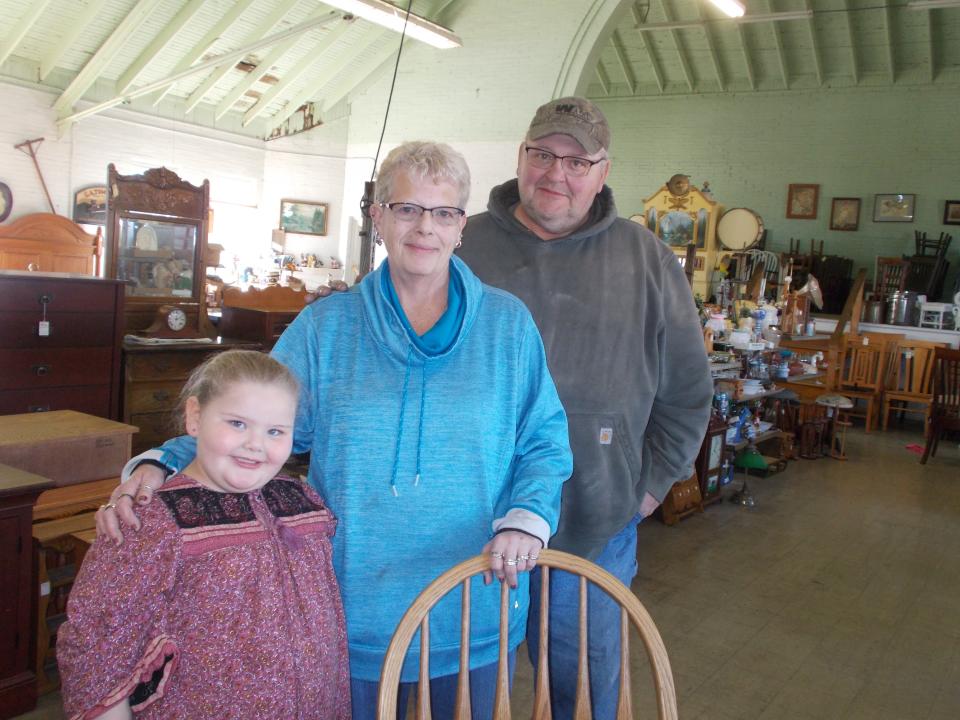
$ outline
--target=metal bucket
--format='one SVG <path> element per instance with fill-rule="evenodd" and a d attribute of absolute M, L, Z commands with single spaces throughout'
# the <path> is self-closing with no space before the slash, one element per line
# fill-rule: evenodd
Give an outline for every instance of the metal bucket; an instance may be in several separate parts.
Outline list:
<path fill-rule="evenodd" d="M 882 300 L 869 300 L 864 303 L 862 312 L 861 321 L 866 323 L 879 324 L 884 323 L 884 318 L 885 302 Z"/>
<path fill-rule="evenodd" d="M 919 293 L 912 291 L 904 291 L 902 292 L 895 292 L 888 296 L 887 303 L 887 324 L 906 326 L 913 326 L 917 324 L 918 304 Z"/>

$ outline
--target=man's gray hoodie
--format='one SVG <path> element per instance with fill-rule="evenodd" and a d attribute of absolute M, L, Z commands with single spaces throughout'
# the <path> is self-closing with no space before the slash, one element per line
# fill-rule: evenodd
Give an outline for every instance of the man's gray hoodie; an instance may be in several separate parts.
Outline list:
<path fill-rule="evenodd" d="M 542 335 L 551 372 L 568 417 L 575 472 L 563 488 L 559 527 L 550 547 L 594 559 L 609 539 L 623 528 L 637 512 L 645 491 L 661 501 L 673 483 L 688 478 L 705 432 L 713 390 L 692 292 L 673 251 L 645 228 L 617 216 L 612 192 L 606 185 L 596 199 L 584 226 L 568 236 L 544 242 L 515 219 L 513 209 L 520 201 L 515 179 L 491 190 L 487 211 L 469 218 L 458 254 L 482 281 L 517 295 L 529 308 Z"/>

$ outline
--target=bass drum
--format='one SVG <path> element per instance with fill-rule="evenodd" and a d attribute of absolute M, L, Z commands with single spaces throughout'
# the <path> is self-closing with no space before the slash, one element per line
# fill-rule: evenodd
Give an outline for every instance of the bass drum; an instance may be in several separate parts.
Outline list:
<path fill-rule="evenodd" d="M 717 226 L 717 236 L 722 248 L 733 251 L 743 251 L 754 247 L 763 238 L 764 228 L 762 218 L 753 211 L 747 208 L 731 208 L 721 218 Z"/>

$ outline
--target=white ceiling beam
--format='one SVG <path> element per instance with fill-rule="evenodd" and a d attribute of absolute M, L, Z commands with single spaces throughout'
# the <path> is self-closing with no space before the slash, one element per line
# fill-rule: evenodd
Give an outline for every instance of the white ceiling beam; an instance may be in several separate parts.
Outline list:
<path fill-rule="evenodd" d="M 708 25 L 704 22 L 703 30 L 708 51 L 715 74 L 719 89 L 722 93 L 725 89 L 725 83 L 711 31 Z M 696 1 L 694 4 L 698 20 L 703 21 L 704 17 L 702 10 L 702 4 Z"/>
<path fill-rule="evenodd" d="M 9 30 L 0 43 L 0 66 L 7 60 L 49 4 L 50 0 L 34 0 L 27 7 L 24 13 L 13 27 Z"/>
<path fill-rule="evenodd" d="M 895 83 L 896 79 L 896 65 L 894 43 L 892 28 L 893 21 L 891 15 L 891 10 L 889 6 L 885 6 L 882 10 L 883 26 L 886 44 L 886 50 L 889 72 L 889 76 L 891 84 Z"/>
<path fill-rule="evenodd" d="M 326 50 L 332 46 L 351 26 L 350 22 L 342 20 L 337 27 L 329 31 L 325 37 L 300 58 L 296 65 L 285 72 L 282 80 L 273 86 L 258 99 L 256 103 L 245 112 L 242 123 L 246 126 L 266 110 L 269 105 L 279 96 L 290 89 L 310 68 L 314 66 Z M 333 13 L 335 17 L 339 17 L 337 13 Z M 322 72 L 327 72 L 325 67 Z"/>
<path fill-rule="evenodd" d="M 785 53 L 780 35 L 779 27 L 776 22 L 771 22 L 770 27 L 780 69 L 783 83 L 785 89 L 789 89 L 789 78 Z M 773 14 L 773 9 L 771 0 L 767 0 L 766 4 L 769 13 Z"/>
<path fill-rule="evenodd" d="M 230 10 L 219 19 L 177 64 L 174 69 L 174 74 L 182 72 L 189 68 L 206 53 L 209 49 L 243 13 L 255 0 L 237 0 Z M 163 88 L 153 100 L 153 106 L 157 105 L 175 84 L 171 83 Z"/>
<path fill-rule="evenodd" d="M 605 95 L 610 96 L 610 79 L 603 65 L 602 61 L 598 60 L 595 70 L 596 75 Z"/>
<path fill-rule="evenodd" d="M 207 78 L 188 98 L 183 112 L 189 114 L 198 105 L 217 83 L 233 70 L 235 63 L 226 63 L 215 68 Z M 265 20 L 252 32 L 241 41 L 242 45 L 250 44 L 270 31 L 296 5 L 299 0 L 283 0 Z"/>
<path fill-rule="evenodd" d="M 677 30 L 669 30 L 682 71 L 689 89 L 692 93 L 694 90 L 694 82 L 692 72 Z M 672 9 L 666 0 L 659 0 L 662 11 L 668 23 L 674 21 Z"/>
<path fill-rule="evenodd" d="M 87 29 L 105 4 L 107 0 L 89 0 L 82 13 L 69 27 L 63 37 L 56 42 L 51 43 L 50 49 L 42 59 L 40 63 L 39 77 L 41 82 L 52 72 L 63 55 Z"/>
<path fill-rule="evenodd" d="M 98 49 L 56 101 L 53 106 L 61 119 L 72 111 L 73 106 L 94 83 L 131 36 L 149 16 L 161 0 L 139 0 Z"/>
<path fill-rule="evenodd" d="M 621 70 L 631 94 L 636 94 L 636 83 L 629 60 L 626 53 L 619 31 L 615 29 L 612 35 L 612 42 Z"/>
<path fill-rule="evenodd" d="M 132 86 L 140 74 L 182 29 L 203 5 L 204 0 L 190 0 L 154 38 L 138 57 L 127 69 L 118 80 L 115 87 L 115 93 L 119 95 L 126 93 Z"/>
<path fill-rule="evenodd" d="M 744 61 L 745 69 L 751 90 L 756 90 L 756 79 L 752 61 L 745 35 L 743 26 L 737 23 L 736 28 L 736 35 L 737 35 Z"/>
<path fill-rule="evenodd" d="M 299 60 L 297 64 L 283 73 L 283 78 L 263 95 L 275 96 L 281 89 L 301 76 L 317 59 L 322 52 L 327 48 L 349 28 L 351 23 L 343 20 L 340 13 L 322 8 L 312 14 L 310 18 L 326 15 L 330 21 L 340 20 L 338 26 L 329 32 Z M 248 91 L 253 88 L 256 84 L 301 38 L 295 37 L 273 47 L 269 53 L 233 88 L 222 99 L 215 112 L 215 118 L 220 119 Z"/>
<path fill-rule="evenodd" d="M 638 3 L 634 2 L 631 8 L 635 24 L 640 31 L 640 38 L 645 50 L 659 90 L 661 95 L 664 90 L 664 80 L 662 70 L 650 44 L 648 37 L 642 30 L 643 15 L 639 7 Z"/>
<path fill-rule="evenodd" d="M 847 32 L 851 66 L 851 73 L 853 78 L 854 84 L 859 84 L 859 70 L 856 51 L 856 47 L 852 24 L 850 8 L 848 0 L 842 0 L 843 15 Z"/>
<path fill-rule="evenodd" d="M 122 103 L 152 93 L 193 74 L 201 72 L 227 63 L 234 62 L 251 52 L 266 47 L 311 30 L 325 22 L 325 17 L 303 22 L 273 35 L 261 38 L 250 44 L 211 58 L 165 78 L 155 81 L 122 95 L 86 108 L 57 121 L 61 132 L 71 124 L 81 119 L 98 113 Z"/>
<path fill-rule="evenodd" d="M 345 63 L 350 69 L 338 74 L 325 73 L 322 80 L 304 88 L 276 113 L 270 118 L 269 123 L 272 127 L 278 127 L 304 104 L 320 95 L 322 108 L 331 108 L 344 98 L 357 87 L 379 75 L 380 66 L 397 53 L 398 43 L 394 41 L 399 39 L 395 33 L 387 29 L 381 33 L 370 38 L 368 42 L 353 55 L 345 58 Z M 373 49 L 373 53 L 367 59 L 356 62 L 356 58 L 367 49 Z"/>
<path fill-rule="evenodd" d="M 931 14 L 928 10 L 925 14 L 926 31 L 927 41 L 927 57 L 929 73 L 929 82 L 933 83 L 936 79 L 935 44 Z"/>
<path fill-rule="evenodd" d="M 813 60 L 818 86 L 823 86 L 823 75 L 822 60 L 819 45 L 819 41 L 816 30 L 814 19 L 811 16 L 806 22 Z M 811 0 L 804 0 L 804 6 L 806 10 L 812 11 Z"/>

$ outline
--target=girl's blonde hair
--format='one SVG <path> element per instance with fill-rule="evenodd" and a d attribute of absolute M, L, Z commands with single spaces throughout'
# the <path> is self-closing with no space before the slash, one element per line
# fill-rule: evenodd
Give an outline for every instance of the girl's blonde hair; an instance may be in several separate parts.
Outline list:
<path fill-rule="evenodd" d="M 247 350 L 232 350 L 214 354 L 194 369 L 181 391 L 176 416 L 177 429 L 183 433 L 186 402 L 189 397 L 196 397 L 201 406 L 224 393 L 230 385 L 240 382 L 248 382 L 278 385 L 290 391 L 295 399 L 299 397 L 299 383 L 293 374 L 284 365 L 265 353 Z"/>

